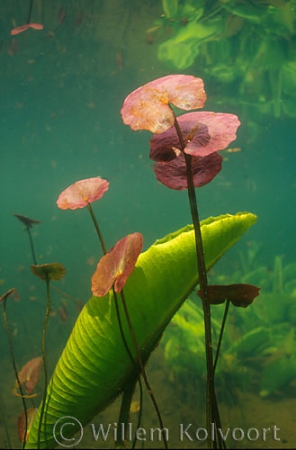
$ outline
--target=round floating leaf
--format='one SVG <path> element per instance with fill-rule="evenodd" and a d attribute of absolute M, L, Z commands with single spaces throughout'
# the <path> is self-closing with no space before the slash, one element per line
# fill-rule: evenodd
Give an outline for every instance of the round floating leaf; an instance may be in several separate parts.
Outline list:
<path fill-rule="evenodd" d="M 166 186 L 172 189 L 179 190 L 183 190 L 188 188 L 187 183 L 187 176 L 185 159 L 183 154 L 180 154 L 179 156 L 167 163 L 157 163 L 154 167 L 154 171 L 157 179 Z M 191 170 L 193 177 L 193 182 L 195 187 L 200 187 L 210 182 L 220 171 L 222 167 L 223 157 L 217 153 L 213 153 L 205 157 L 200 157 L 198 158 L 192 157 Z"/>
<path fill-rule="evenodd" d="M 41 30 L 43 29 L 43 25 L 38 23 L 31 23 L 23 25 L 13 28 L 10 33 L 12 36 L 17 35 L 25 31 L 30 28 L 37 30 Z"/>
<path fill-rule="evenodd" d="M 73 210 L 84 207 L 93 202 L 101 198 L 108 189 L 110 183 L 100 177 L 95 177 L 78 181 L 67 188 L 61 193 L 57 201 L 57 205 L 59 208 L 64 210 L 69 209 Z"/>
<path fill-rule="evenodd" d="M 26 442 L 28 438 L 31 426 L 34 420 L 38 410 L 39 409 L 34 407 L 32 408 L 27 409 L 27 431 L 26 436 L 24 436 L 26 427 L 26 417 L 24 412 L 19 416 L 18 421 L 18 434 L 20 442 Z"/>
<path fill-rule="evenodd" d="M 121 291 L 125 284 L 127 279 L 134 269 L 135 264 L 140 253 L 141 253 L 143 245 L 143 236 L 139 233 L 134 233 L 125 237 L 116 243 L 116 245 L 105 255 L 100 259 L 95 272 L 92 277 L 92 288 L 91 288 L 93 295 L 100 297 L 105 296 L 111 288 L 114 282 L 114 289 L 117 293 Z"/>
<path fill-rule="evenodd" d="M 31 265 L 31 270 L 34 275 L 42 279 L 43 280 L 60 280 L 65 275 L 66 271 L 65 267 L 62 264 L 58 263 L 48 263 L 50 264 L 35 265 Z"/>
<path fill-rule="evenodd" d="M 232 284 L 230 285 L 209 285 L 208 288 L 210 303 L 215 305 L 224 303 L 226 299 L 227 300 L 231 301 L 234 306 L 241 307 L 247 307 L 253 302 L 254 298 L 258 296 L 260 288 L 249 284 Z M 199 289 L 198 294 L 201 298 L 201 292 Z"/>
<path fill-rule="evenodd" d="M 26 393 L 29 395 L 31 394 L 38 381 L 40 374 L 40 372 L 43 361 L 42 357 L 38 357 L 32 359 L 25 364 L 22 368 L 18 374 L 19 381 L 21 385 L 25 384 Z M 15 393 L 18 386 L 18 385 L 17 381 L 15 387 Z"/>
<path fill-rule="evenodd" d="M 148 130 L 156 134 L 161 133 L 174 125 L 174 114 L 169 104 L 171 104 L 183 110 L 188 110 L 202 108 L 206 100 L 206 95 L 204 88 L 203 80 L 190 75 L 170 75 L 155 80 L 140 87 L 127 96 L 122 107 L 121 112 L 123 122 L 134 130 Z"/>
<path fill-rule="evenodd" d="M 225 113 L 219 113 L 199 111 L 188 113 L 178 117 L 177 119 L 184 141 L 186 145 L 184 150 L 188 155 L 205 157 L 210 154 L 226 148 L 232 141 L 236 139 L 236 131 L 241 122 L 236 115 Z M 176 132 L 175 127 L 171 127 L 161 134 L 156 134 L 150 141 L 150 158 L 156 161 L 163 161 L 168 160 L 168 154 L 172 159 L 174 158 L 173 151 L 176 155 L 175 149 L 182 150 L 179 138 Z"/>

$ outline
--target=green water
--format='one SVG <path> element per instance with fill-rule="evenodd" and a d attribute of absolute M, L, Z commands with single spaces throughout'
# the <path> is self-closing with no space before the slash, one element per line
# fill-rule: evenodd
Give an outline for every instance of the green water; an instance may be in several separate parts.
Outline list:
<path fill-rule="evenodd" d="M 33 1 L 32 21 L 44 24 L 44 30 L 29 29 L 15 36 L 9 35 L 12 28 L 26 23 L 31 1 L 2 0 L 0 6 L 0 50 L 1 114 L 0 187 L 1 191 L 0 274 L 1 295 L 12 287 L 18 288 L 19 297 L 8 302 L 8 312 L 18 369 L 29 360 L 40 355 L 46 292 L 44 284 L 30 273 L 32 259 L 27 232 L 13 214 L 20 214 L 42 221 L 32 231 L 38 264 L 59 261 L 68 270 L 65 278 L 54 285 L 63 292 L 52 291 L 52 309 L 47 338 L 47 348 L 51 374 L 78 315 L 77 300 L 85 304 L 90 296 L 90 278 L 101 255 L 95 231 L 86 210 L 62 211 L 57 208 L 56 201 L 61 191 L 79 179 L 100 176 L 110 181 L 109 192 L 93 206 L 109 249 L 125 234 L 137 231 L 143 233 L 145 250 L 157 239 L 191 222 L 186 192 L 171 191 L 156 181 L 149 155 L 150 132 L 133 132 L 122 123 L 120 112 L 125 97 L 134 89 L 156 78 L 173 73 L 184 73 L 203 78 L 208 96 L 205 110 L 237 113 L 242 124 L 232 148 L 241 148 L 239 152 L 221 152 L 225 159 L 220 173 L 211 183 L 196 191 L 201 218 L 240 211 L 249 211 L 258 215 L 258 221 L 246 235 L 211 271 L 210 280 L 227 283 L 260 282 L 262 296 L 245 311 L 231 311 L 225 351 L 233 361 L 226 368 L 218 386 L 225 428 L 280 427 L 279 441 L 269 435 L 266 440 L 230 440 L 227 446 L 279 448 L 296 445 L 291 415 L 296 403 L 294 368 L 289 366 L 292 375 L 274 387 L 267 397 L 260 396 L 262 374 L 269 364 L 273 374 L 284 361 L 296 358 L 293 332 L 295 324 L 295 247 L 295 149 L 296 129 L 292 81 L 283 83 L 281 100 L 272 88 L 271 78 L 276 72 L 274 66 L 292 65 L 296 30 L 296 2 L 270 2 L 271 10 L 265 11 L 267 1 L 258 6 L 259 28 L 269 30 L 286 59 L 276 53 L 272 57 L 273 65 L 264 59 L 255 59 L 257 69 L 243 91 L 241 75 L 226 83 L 214 74 L 221 69 L 221 57 L 225 58 L 225 66 L 239 72 L 240 58 L 232 59 L 228 43 L 238 46 L 249 23 L 250 54 L 263 38 L 250 14 L 237 12 L 241 29 L 221 40 L 221 52 L 214 48 L 218 38 L 205 42 L 189 67 L 180 68 L 159 58 L 159 46 L 177 33 L 177 20 L 160 21 L 165 2 L 153 0 L 111 0 Z M 171 448 L 204 447 L 204 442 L 181 441 L 177 431 L 180 423 L 204 426 L 202 385 L 190 367 L 180 374 L 177 361 L 173 364 L 164 357 L 162 343 L 148 363 L 148 369 L 162 410 L 172 432 L 169 444 Z M 3 424 L 7 424 L 12 445 L 21 447 L 17 437 L 17 419 L 22 410 L 20 400 L 12 395 L 14 382 L 4 325 L 0 320 L 1 385 L 0 442 L 2 447 L 9 447 Z M 260 326 L 267 327 L 270 337 L 245 357 L 238 357 L 230 344 Z M 96 423 L 117 422 L 118 401 L 96 418 Z M 148 398 L 143 411 L 144 427 L 156 426 Z M 235 2 L 226 2 L 233 11 L 222 10 L 216 15 L 222 22 L 235 13 Z M 79 448 L 98 447 L 89 436 L 79 444 Z M 205 8 L 209 14 L 224 2 L 211 2 Z M 195 10 L 204 2 L 190 1 L 189 5 Z M 114 442 L 100 442 L 101 447 L 112 448 Z M 236 369 L 239 364 L 243 366 L 245 376 L 241 376 Z M 279 276 L 285 277 L 279 287 L 276 282 Z M 66 312 L 66 319 L 61 317 L 61 306 Z M 42 378 L 36 391 L 42 393 Z M 269 107 L 273 100 L 277 108 Z M 34 401 L 38 407 L 40 396 Z M 179 8 L 186 4 L 179 1 Z"/>

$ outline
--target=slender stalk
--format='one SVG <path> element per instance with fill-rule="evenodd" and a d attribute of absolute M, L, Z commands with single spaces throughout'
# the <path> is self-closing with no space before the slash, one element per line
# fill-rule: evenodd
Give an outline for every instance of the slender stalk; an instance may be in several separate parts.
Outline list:
<path fill-rule="evenodd" d="M 38 429 L 38 450 L 40 447 L 40 439 L 42 423 L 45 407 L 46 396 L 47 392 L 48 378 L 48 374 L 45 343 L 46 339 L 46 333 L 50 312 L 50 284 L 49 277 L 47 274 L 46 279 L 46 290 L 47 298 L 45 316 L 44 320 L 44 324 L 42 334 L 42 353 L 44 372 L 44 390 L 43 397 L 40 414 Z"/>
<path fill-rule="evenodd" d="M 117 295 L 113 288 L 114 299 L 117 318 L 120 330 L 121 336 L 123 340 L 125 348 L 126 349 L 130 359 L 136 370 L 136 374 L 138 372 L 138 368 L 136 364 L 132 354 L 128 346 L 122 325 Z M 141 423 L 142 413 L 143 396 L 143 392 L 142 383 L 140 377 L 137 377 L 139 385 L 140 397 L 140 409 L 138 417 L 137 428 L 139 428 Z M 133 442 L 132 448 L 135 448 L 136 442 L 136 437 L 135 435 Z M 119 423 L 122 423 L 122 415 L 120 411 Z M 126 399 L 122 399 L 122 404 L 125 400 Z M 132 397 L 131 396 L 130 403 L 131 404 Z M 123 395 L 126 394 L 124 390 Z M 123 408 L 123 405 L 121 405 L 121 408 Z M 117 446 L 117 441 L 115 445 Z M 130 410 L 130 406 L 129 404 L 129 408 Z"/>
<path fill-rule="evenodd" d="M 136 380 L 134 380 L 123 389 L 123 394 L 120 411 L 118 425 L 118 431 L 117 438 L 115 444 L 115 448 L 124 448 L 125 439 L 130 408 L 131 403 L 135 387 Z M 120 426 L 124 423 L 124 427 Z"/>
<path fill-rule="evenodd" d="M 7 317 L 6 307 L 6 303 L 8 296 L 7 296 L 3 298 L 3 317 L 7 335 L 8 339 L 10 354 L 14 372 L 17 383 L 21 396 L 24 411 L 25 419 L 25 427 L 23 441 L 23 448 L 25 448 L 26 438 L 27 438 L 28 420 L 27 409 L 25 399 L 25 395 L 22 388 L 19 378 L 15 360 L 14 355 L 12 340 L 10 329 Z"/>
<path fill-rule="evenodd" d="M 212 437 L 210 432 L 212 423 L 217 427 L 217 422 L 220 423 L 219 415 L 215 391 L 214 374 L 213 352 L 211 324 L 211 313 L 208 289 L 207 271 L 205 262 L 203 246 L 200 223 L 195 190 L 192 173 L 191 166 L 192 157 L 184 152 L 185 144 L 181 130 L 176 117 L 174 125 L 177 133 L 185 160 L 186 166 L 188 194 L 189 204 L 194 227 L 196 251 L 200 288 L 202 296 L 202 301 L 204 316 L 205 338 L 205 346 L 207 370 L 206 408 L 206 422 L 208 433 L 207 443 L 209 448 L 210 448 L 217 443 L 212 441 Z"/>
<path fill-rule="evenodd" d="M 30 5 L 28 16 L 27 22 L 29 25 L 30 21 L 33 7 L 33 1 L 35 0 L 31 0 Z"/>
<path fill-rule="evenodd" d="M 94 225 L 98 235 L 102 249 L 104 254 L 108 253 L 107 252 L 103 237 L 97 220 L 93 211 L 92 207 L 90 203 L 88 203 L 87 206 L 89 212 L 93 221 Z"/>
<path fill-rule="evenodd" d="M 118 303 L 117 295 L 113 287 L 113 292 L 115 304 L 117 319 L 122 339 L 127 352 L 133 365 L 135 365 L 135 369 L 137 370 L 133 356 L 128 346 L 124 333 L 122 325 Z M 96 229 L 103 253 L 106 254 L 107 252 L 105 243 L 99 225 L 92 208 L 90 203 L 88 203 L 88 209 Z M 128 414 L 124 413 L 126 411 L 128 399 L 129 399 L 129 408 L 131 401 L 132 397 L 129 397 L 124 390 L 120 414 L 119 421 L 120 424 L 124 417 L 128 417 Z M 138 429 L 141 422 L 141 416 L 143 396 L 143 392 L 141 380 L 138 376 L 139 387 L 140 391 L 140 411 L 138 421 Z M 116 442 L 116 447 L 122 445 L 121 438 L 119 438 L 119 442 Z M 134 440 L 132 449 L 134 448 L 137 440 Z M 131 328 L 133 330 L 132 325 Z M 123 290 L 122 295 L 123 297 Z"/>
<path fill-rule="evenodd" d="M 122 303 L 127 321 L 137 358 L 137 359 L 143 379 L 147 389 L 147 392 L 150 396 L 156 412 L 161 430 L 162 430 L 162 437 L 165 449 L 169 448 L 168 447 L 168 443 L 165 435 L 163 421 L 154 395 L 149 382 L 144 366 L 136 339 L 132 324 L 128 310 L 123 290 L 119 293 L 121 294 Z"/>
<path fill-rule="evenodd" d="M 219 356 L 220 349 L 222 341 L 224 331 L 229 308 L 230 302 L 231 301 L 227 299 L 222 321 L 221 326 L 219 337 L 218 341 L 217 348 L 215 356 L 214 367 L 214 371 L 215 371 Z"/>
<path fill-rule="evenodd" d="M 34 249 L 32 237 L 29 225 L 27 228 L 28 236 L 29 234 L 30 246 L 33 259 L 35 265 L 37 265 L 37 263 Z"/>

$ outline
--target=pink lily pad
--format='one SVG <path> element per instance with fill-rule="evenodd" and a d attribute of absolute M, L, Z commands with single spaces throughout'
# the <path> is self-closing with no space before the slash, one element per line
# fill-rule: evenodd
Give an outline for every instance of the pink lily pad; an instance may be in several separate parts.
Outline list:
<path fill-rule="evenodd" d="M 25 384 L 26 393 L 29 395 L 31 394 L 38 381 L 40 374 L 41 367 L 43 362 L 42 357 L 38 357 L 32 359 L 25 364 L 22 368 L 18 374 L 18 377 L 21 385 Z M 16 381 L 15 390 L 18 386 Z"/>
<path fill-rule="evenodd" d="M 210 304 L 221 304 L 228 300 L 232 302 L 234 306 L 241 307 L 246 307 L 250 305 L 253 301 L 259 294 L 260 288 L 249 284 L 233 284 L 231 285 L 209 285 L 208 288 Z M 201 292 L 199 289 L 198 294 L 201 298 Z"/>
<path fill-rule="evenodd" d="M 25 436 L 26 422 L 26 418 L 24 410 L 19 417 L 18 420 L 18 436 L 21 443 L 26 442 L 27 442 L 28 437 L 30 432 L 30 429 L 32 425 L 38 410 L 39 409 L 34 407 L 32 408 L 28 408 L 27 411 L 27 431 Z"/>
<path fill-rule="evenodd" d="M 27 24 L 13 28 L 10 33 L 12 35 L 16 35 L 21 33 L 25 31 L 30 28 L 36 29 L 37 30 L 41 30 L 43 29 L 43 25 L 38 23 L 30 23 L 28 24 Z"/>
<path fill-rule="evenodd" d="M 225 113 L 205 112 L 204 111 L 187 113 L 177 118 L 182 134 L 185 145 L 184 152 L 193 156 L 206 156 L 212 153 L 226 148 L 232 141 L 236 139 L 236 131 L 240 123 L 237 116 L 232 114 Z M 173 160 L 173 153 L 174 149 L 181 150 L 181 145 L 175 127 L 171 127 L 162 134 L 155 134 L 150 141 L 150 158 L 156 161 L 161 161 L 171 156 Z"/>
<path fill-rule="evenodd" d="M 102 297 L 108 293 L 114 283 L 114 289 L 116 293 L 120 292 L 124 286 L 129 276 L 133 270 L 139 255 L 141 253 L 143 245 L 143 236 L 139 233 L 136 232 L 129 235 L 118 241 L 112 249 L 100 259 L 95 272 L 92 277 L 92 285 L 91 289 L 94 296 Z"/>
<path fill-rule="evenodd" d="M 73 210 L 84 207 L 93 202 L 101 198 L 108 189 L 110 183 L 100 177 L 95 177 L 78 181 L 67 188 L 60 194 L 56 204 L 59 208 L 64 210 L 69 209 Z"/>
<path fill-rule="evenodd" d="M 140 87 L 127 96 L 122 107 L 121 112 L 123 122 L 134 130 L 148 130 L 156 134 L 162 133 L 166 130 L 174 125 L 175 117 L 170 105 L 171 104 L 183 110 L 191 110 L 203 107 L 206 100 L 206 95 L 204 88 L 203 80 L 190 75 L 170 75 L 155 80 Z"/>
<path fill-rule="evenodd" d="M 183 190 L 188 188 L 187 181 L 186 167 L 184 155 L 181 153 L 176 158 L 166 163 L 160 162 L 154 166 L 154 171 L 157 179 L 166 186 L 172 189 L 179 190 Z M 222 167 L 222 156 L 216 152 L 204 157 L 192 157 L 191 165 L 191 169 L 193 176 L 193 182 L 195 187 L 200 187 L 210 182 L 220 171 Z"/>

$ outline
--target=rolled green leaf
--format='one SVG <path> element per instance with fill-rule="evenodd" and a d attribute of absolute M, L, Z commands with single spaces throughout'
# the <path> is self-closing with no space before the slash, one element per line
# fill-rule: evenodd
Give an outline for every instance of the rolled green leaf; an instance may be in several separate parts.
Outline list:
<path fill-rule="evenodd" d="M 48 387 L 44 417 L 45 425 L 40 436 L 41 448 L 54 448 L 61 438 L 59 433 L 63 422 L 69 422 L 69 418 L 61 419 L 66 416 L 74 417 L 83 427 L 120 394 L 135 376 L 134 369 L 123 343 L 118 324 L 112 290 L 105 296 L 100 298 L 92 296 L 81 312 L 56 367 Z M 124 288 L 126 301 L 143 361 L 146 362 L 151 352 L 158 342 L 163 332 L 175 313 L 198 283 L 194 233 L 192 225 L 187 226 L 157 241 L 146 251 L 139 256 L 137 263 Z M 201 223 L 206 263 L 208 269 L 234 244 L 257 219 L 256 215 L 246 212 L 233 215 L 228 214 L 209 218 Z M 39 411 L 31 428 L 26 448 L 36 448 L 37 442 Z M 72 425 L 65 425 L 62 431 L 63 437 L 70 438 L 80 427 L 78 422 Z M 134 356 L 134 350 L 125 320 L 122 320 L 124 331 L 131 352 Z M 120 305 L 121 318 L 124 318 L 123 310 Z M 60 421 L 55 429 L 56 421 Z"/>

